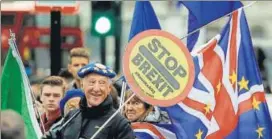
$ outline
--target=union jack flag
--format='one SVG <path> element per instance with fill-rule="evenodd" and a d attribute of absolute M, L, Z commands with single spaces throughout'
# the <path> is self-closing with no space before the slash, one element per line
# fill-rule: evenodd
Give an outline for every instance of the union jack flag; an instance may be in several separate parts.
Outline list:
<path fill-rule="evenodd" d="M 193 57 L 195 66 L 195 73 L 196 73 L 194 85 L 188 96 L 185 100 L 174 106 L 165 109 L 171 117 L 172 122 L 178 130 L 184 130 L 187 137 L 200 139 L 205 138 L 211 139 L 228 138 L 232 139 L 239 138 L 245 138 L 249 139 L 254 138 L 272 138 L 272 124 L 265 98 L 264 90 L 262 82 L 256 62 L 253 47 L 249 30 L 245 15 L 243 10 L 239 9 L 233 13 L 223 31 L 200 49 L 196 49 L 191 53 Z"/>
<path fill-rule="evenodd" d="M 132 127 L 137 138 L 140 139 L 177 139 L 175 132 L 175 130 L 171 124 L 154 124 L 142 122 L 138 122 L 136 123 L 132 123 Z"/>
<path fill-rule="evenodd" d="M 249 30 L 244 12 L 241 9 L 233 13 L 225 27 L 221 33 L 198 50 L 193 50 L 192 54 L 195 66 L 195 81 L 192 89 L 187 98 L 178 104 L 171 107 L 163 108 L 168 112 L 172 123 L 168 126 L 173 126 L 169 130 L 175 132 L 178 139 L 206 138 L 211 139 L 229 138 L 233 139 L 240 138 L 272 138 L 272 124 L 264 94 L 264 90 L 256 62 Z M 149 1 L 137 1 L 135 7 L 134 15 L 129 40 L 142 31 L 150 29 L 161 29 L 158 21 L 151 5 Z M 135 135 L 145 134 L 146 136 L 138 136 L 139 138 L 156 137 L 146 135 L 149 134 L 156 135 L 159 139 L 164 133 L 160 132 L 151 132 L 147 130 L 144 125 L 140 124 L 136 129 L 134 125 Z M 135 130 L 139 128 L 143 129 L 141 130 Z"/>

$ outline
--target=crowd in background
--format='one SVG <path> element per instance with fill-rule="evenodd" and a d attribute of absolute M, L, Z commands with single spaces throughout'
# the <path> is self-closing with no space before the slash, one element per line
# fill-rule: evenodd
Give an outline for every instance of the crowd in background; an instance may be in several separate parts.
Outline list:
<path fill-rule="evenodd" d="M 120 85 L 119 85 L 113 81 L 117 79 L 115 72 L 110 68 L 99 63 L 93 62 L 89 59 L 90 55 L 87 48 L 75 48 L 70 51 L 69 62 L 67 69 L 63 69 L 60 71 L 58 76 L 51 76 L 47 77 L 40 82 L 33 82 L 31 85 L 33 96 L 35 97 L 34 108 L 37 119 L 40 125 L 41 130 L 44 135 L 43 138 L 89 138 L 93 136 L 99 127 L 100 128 L 113 114 L 117 113 L 114 117 L 102 130 L 97 136 L 101 138 L 107 138 L 112 139 L 116 138 L 120 139 L 135 138 L 131 124 L 135 122 L 164 123 L 168 123 L 170 122 L 167 114 L 160 110 L 158 107 L 152 106 L 144 102 L 136 96 L 133 96 L 125 105 L 122 109 L 122 112 L 115 112 L 119 108 L 121 89 Z M 13 131 L 2 132 L 2 137 L 11 139 L 11 136 L 19 136 L 24 137 L 24 132 L 20 133 L 16 130 L 23 130 L 22 126 L 11 125 L 10 128 L 14 128 L 14 132 L 19 134 L 13 134 Z M 134 93 L 130 91 L 125 91 L 125 101 Z M 3 112 L 3 114 L 9 113 L 11 112 Z"/>

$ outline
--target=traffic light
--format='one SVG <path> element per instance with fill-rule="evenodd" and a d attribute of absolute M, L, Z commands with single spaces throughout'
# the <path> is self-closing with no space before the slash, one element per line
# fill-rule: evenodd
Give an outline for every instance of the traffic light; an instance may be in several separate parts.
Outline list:
<path fill-rule="evenodd" d="M 115 34 L 116 18 L 116 9 L 115 11 L 116 6 L 116 2 L 114 1 L 92 1 L 92 15 L 91 30 L 91 34 L 94 36 L 101 37 L 110 36 Z"/>
<path fill-rule="evenodd" d="M 100 49 L 101 63 L 106 64 L 106 56 L 107 58 L 106 51 L 106 45 L 105 38 L 108 36 L 114 36 L 115 40 L 115 51 L 114 53 L 116 58 L 115 59 L 115 71 L 119 72 L 120 64 L 120 60 L 119 60 L 121 55 L 120 48 L 120 42 L 122 34 L 121 10 L 121 6 L 122 2 L 120 1 L 93 1 L 91 2 L 92 6 L 92 10 L 91 31 L 91 36 L 95 36 L 100 38 Z"/>

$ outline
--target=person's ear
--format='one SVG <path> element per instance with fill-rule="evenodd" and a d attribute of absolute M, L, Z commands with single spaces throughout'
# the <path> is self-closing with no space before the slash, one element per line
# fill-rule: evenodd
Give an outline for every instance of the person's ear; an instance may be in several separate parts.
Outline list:
<path fill-rule="evenodd" d="M 81 88 L 84 92 L 85 82 L 85 78 L 82 78 L 80 81 Z"/>
<path fill-rule="evenodd" d="M 71 69 L 72 67 L 73 66 L 69 63 L 67 66 L 68 68 L 68 72 L 72 73 Z"/>
<path fill-rule="evenodd" d="M 110 82 L 108 82 L 108 93 L 109 95 L 112 91 L 112 87 L 110 86 L 112 86 Z"/>

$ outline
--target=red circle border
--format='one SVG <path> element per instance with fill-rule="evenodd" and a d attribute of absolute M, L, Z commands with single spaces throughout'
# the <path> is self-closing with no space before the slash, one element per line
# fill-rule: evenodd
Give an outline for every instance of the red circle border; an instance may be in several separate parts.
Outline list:
<path fill-rule="evenodd" d="M 146 102 L 152 105 L 155 105 L 165 107 L 171 106 L 185 99 L 189 93 L 193 85 L 194 78 L 195 74 L 193 59 L 185 45 L 178 38 L 171 34 L 165 31 L 154 29 L 150 29 L 152 30 L 147 30 L 140 33 L 135 36 L 129 43 L 125 50 L 125 52 L 123 58 L 123 69 L 124 75 L 130 88 L 137 96 L 141 98 Z M 150 97 L 144 94 L 143 93 L 136 83 L 136 81 L 134 80 L 132 75 L 129 70 L 129 63 L 130 65 L 129 58 L 134 46 L 142 39 L 151 36 L 159 36 L 167 38 L 171 40 L 179 46 L 179 47 L 183 52 L 187 60 L 189 67 L 189 79 L 187 84 L 182 93 L 176 97 L 172 99 L 168 100 L 157 100 Z M 131 84 L 130 81 L 134 81 Z"/>

